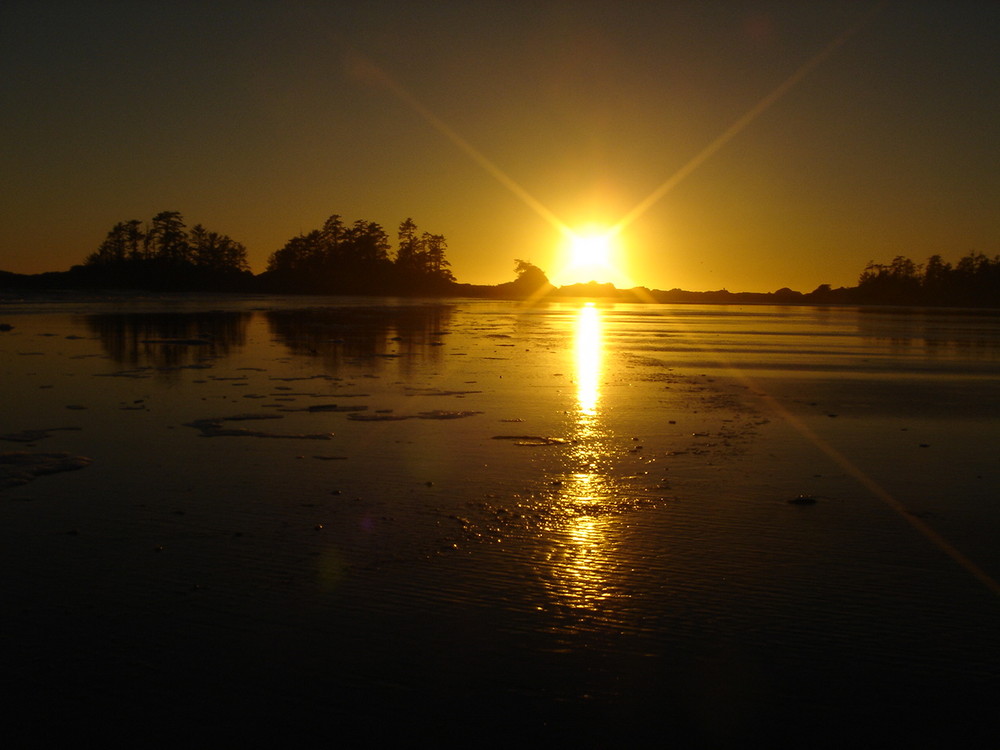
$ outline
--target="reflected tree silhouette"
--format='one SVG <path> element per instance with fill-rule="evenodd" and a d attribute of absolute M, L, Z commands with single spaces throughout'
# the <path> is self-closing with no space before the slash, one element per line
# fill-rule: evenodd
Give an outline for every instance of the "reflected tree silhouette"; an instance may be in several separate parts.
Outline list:
<path fill-rule="evenodd" d="M 986 327 L 995 327 L 998 318 L 991 315 L 984 319 L 985 311 L 964 315 L 950 309 L 945 314 L 933 308 L 915 308 L 903 311 L 897 310 L 886 312 L 876 307 L 863 307 L 858 309 L 857 322 L 858 333 L 879 345 L 890 342 L 893 351 L 898 355 L 925 353 L 944 360 L 955 355 L 974 360 L 993 361 L 1000 357 L 1000 351 L 992 337 L 982 335 Z"/>
<path fill-rule="evenodd" d="M 205 360 L 227 356 L 232 350 L 245 346 L 247 326 L 251 316 L 250 312 L 198 312 L 194 313 L 148 313 L 104 314 L 84 316 L 82 321 L 99 338 L 104 349 L 115 362 L 131 367 L 150 367 L 164 373 Z"/>
<path fill-rule="evenodd" d="M 267 321 L 272 334 L 295 355 L 319 357 L 328 371 L 336 372 L 351 361 L 360 359 L 399 358 L 401 367 L 405 371 L 407 361 L 419 354 L 421 358 L 434 360 L 440 357 L 439 344 L 450 323 L 453 307 L 449 305 L 413 305 L 409 306 L 379 306 L 267 311 Z"/>

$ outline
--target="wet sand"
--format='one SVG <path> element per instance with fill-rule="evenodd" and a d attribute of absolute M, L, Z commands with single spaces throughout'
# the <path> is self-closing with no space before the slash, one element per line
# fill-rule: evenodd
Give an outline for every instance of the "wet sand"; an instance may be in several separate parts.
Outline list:
<path fill-rule="evenodd" d="M 589 746 L 671 744 L 683 747 L 822 746 L 920 739 L 969 746 L 996 736 L 1000 670 L 997 526 L 999 339 L 988 320 L 873 317 L 810 311 L 560 305 L 528 310 L 494 303 L 374 304 L 305 312 L 272 300 L 213 302 L 1 310 L 0 359 L 6 393 L 0 448 L 11 466 L 36 455 L 41 470 L 7 483 L 0 495 L 0 553 L 7 618 L 2 673 L 15 692 L 9 725 L 15 737 L 93 736 L 159 744 L 253 738 L 301 743 L 440 740 L 487 745 L 530 738 Z M 73 470 L 52 473 L 56 454 Z"/>

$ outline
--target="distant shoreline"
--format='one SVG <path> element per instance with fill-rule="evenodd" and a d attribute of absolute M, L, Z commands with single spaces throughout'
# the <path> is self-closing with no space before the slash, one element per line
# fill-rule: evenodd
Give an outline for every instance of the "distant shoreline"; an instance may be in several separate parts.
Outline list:
<path fill-rule="evenodd" d="M 331 284 L 304 289 L 296 288 L 295 279 L 277 278 L 266 273 L 255 275 L 249 272 L 185 277 L 179 280 L 165 279 L 133 279 L 118 277 L 88 266 L 75 266 L 69 270 L 29 274 L 0 271 L 0 299 L 7 293 L 26 294 L 94 293 L 99 294 L 201 293 L 215 294 L 424 298 L 438 299 L 458 298 L 526 301 L 584 299 L 657 304 L 876 306 L 886 308 L 974 309 L 985 310 L 1000 308 L 1000 296 L 984 304 L 981 298 L 966 301 L 954 300 L 904 299 L 897 295 L 881 296 L 859 286 L 834 288 L 824 285 L 811 292 L 805 293 L 786 288 L 771 292 L 731 292 L 725 289 L 711 291 L 663 290 L 640 287 L 620 289 L 609 283 L 588 282 L 558 287 L 546 282 L 545 286 L 534 288 L 520 279 L 495 285 L 479 285 L 448 281 L 427 286 L 353 289 Z"/>
<path fill-rule="evenodd" d="M 619 289 L 613 285 L 594 282 L 557 287 L 550 284 L 541 289 L 531 289 L 515 281 L 493 285 L 480 285 L 456 282 L 438 285 L 433 289 L 424 288 L 351 290 L 332 286 L 328 289 L 296 289 L 288 283 L 274 283 L 265 275 L 242 274 L 232 276 L 215 285 L 207 278 L 205 283 L 151 285 L 123 283 L 123 279 L 109 278 L 78 265 L 69 271 L 22 275 L 0 270 L 0 293 L 7 290 L 19 293 L 114 293 L 139 295 L 153 293 L 260 294 L 279 294 L 293 296 L 377 296 L 411 298 L 461 298 L 524 301 L 530 299 L 586 299 L 636 303 L 751 304 L 764 305 L 787 304 L 858 304 L 851 298 L 850 289 L 831 290 L 830 294 L 802 293 L 787 289 L 769 293 L 716 291 L 699 292 L 674 289 L 667 291 L 642 287 Z"/>

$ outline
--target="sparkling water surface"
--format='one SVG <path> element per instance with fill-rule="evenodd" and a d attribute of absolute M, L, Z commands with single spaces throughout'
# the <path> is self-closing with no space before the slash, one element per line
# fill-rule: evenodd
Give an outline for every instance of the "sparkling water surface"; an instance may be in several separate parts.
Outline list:
<path fill-rule="evenodd" d="M 1000 482 L 1000 317 L 971 312 L 797 307 L 669 306 L 570 301 L 528 307 L 506 302 L 309 298 L 120 298 L 109 300 L 5 301 L 0 307 L 0 372 L 5 393 L 0 420 L 0 549 L 6 617 L 2 672 L 18 694 L 13 729 L 38 737 L 68 728 L 129 739 L 152 726 L 164 736 L 301 738 L 305 742 L 432 736 L 486 743 L 523 737 L 611 747 L 655 737 L 682 746 L 745 746 L 748 740 L 833 745 L 862 737 L 949 737 L 958 721 L 974 736 L 993 737 L 1000 670 L 1000 552 L 995 544 Z"/>

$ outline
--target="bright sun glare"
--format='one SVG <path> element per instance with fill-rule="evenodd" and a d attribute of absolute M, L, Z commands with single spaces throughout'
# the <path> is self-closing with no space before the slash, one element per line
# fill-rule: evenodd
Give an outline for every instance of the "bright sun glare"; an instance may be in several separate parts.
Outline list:
<path fill-rule="evenodd" d="M 571 239 L 571 265 L 576 266 L 609 266 L 611 259 L 611 237 L 606 234 L 594 234 L 574 235 Z"/>
<path fill-rule="evenodd" d="M 600 283 L 610 282 L 619 285 L 626 280 L 620 266 L 620 250 L 616 231 L 592 225 L 574 230 L 566 230 L 561 264 L 553 280 L 557 285 L 561 285 L 596 281 Z"/>

